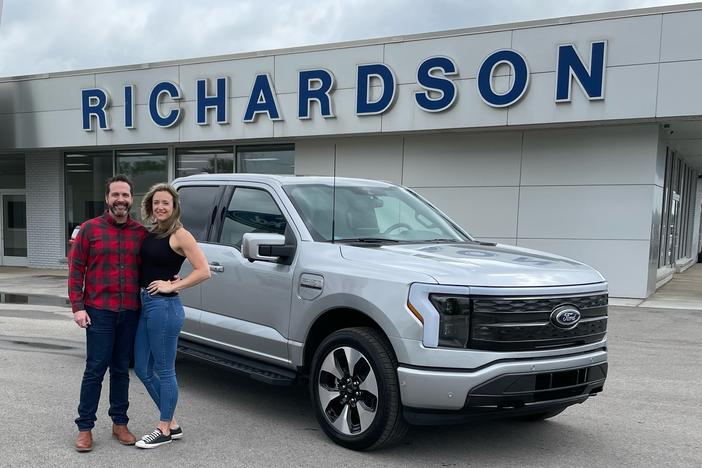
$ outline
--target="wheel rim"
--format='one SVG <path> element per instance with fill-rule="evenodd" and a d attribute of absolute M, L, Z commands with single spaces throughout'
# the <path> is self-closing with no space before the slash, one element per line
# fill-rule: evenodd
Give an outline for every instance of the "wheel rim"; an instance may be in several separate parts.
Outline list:
<path fill-rule="evenodd" d="M 336 430 L 345 435 L 358 435 L 366 431 L 372 424 L 377 414 L 378 402 L 378 386 L 375 374 L 366 356 L 354 348 L 344 346 L 335 349 L 326 355 L 318 373 L 317 384 L 319 403 L 327 420 Z"/>

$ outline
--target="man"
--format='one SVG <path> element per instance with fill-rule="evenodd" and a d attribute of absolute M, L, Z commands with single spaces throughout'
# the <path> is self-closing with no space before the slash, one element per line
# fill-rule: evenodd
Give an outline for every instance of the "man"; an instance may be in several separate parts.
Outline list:
<path fill-rule="evenodd" d="M 122 444 L 133 445 L 137 440 L 127 427 L 129 367 L 138 320 L 139 302 L 139 250 L 147 232 L 143 226 L 130 218 L 129 214 L 132 204 L 133 183 L 124 175 L 117 175 L 107 180 L 105 196 L 107 208 L 103 215 L 86 221 L 78 233 L 70 253 L 68 288 L 75 321 L 79 327 L 86 329 L 86 365 L 82 381 L 78 411 L 79 417 L 75 420 L 79 431 L 75 447 L 79 451 L 90 451 L 92 447 L 92 434 L 105 373 L 110 368 L 110 406 L 108 414 L 113 420 L 113 434 Z"/>

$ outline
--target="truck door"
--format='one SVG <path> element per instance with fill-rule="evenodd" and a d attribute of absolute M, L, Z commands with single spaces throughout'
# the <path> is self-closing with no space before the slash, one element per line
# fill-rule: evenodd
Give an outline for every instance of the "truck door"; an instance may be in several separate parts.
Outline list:
<path fill-rule="evenodd" d="M 201 329 L 202 335 L 213 341 L 212 345 L 278 364 L 289 363 L 287 336 L 290 318 L 293 266 L 259 261 L 251 262 L 242 256 L 241 249 L 243 234 L 250 232 L 284 233 L 287 223 L 275 195 L 263 186 L 248 185 L 235 187 L 225 198 L 216 231 L 211 238 L 212 242 L 202 245 L 211 268 L 212 277 L 202 284 L 202 308 Z"/>

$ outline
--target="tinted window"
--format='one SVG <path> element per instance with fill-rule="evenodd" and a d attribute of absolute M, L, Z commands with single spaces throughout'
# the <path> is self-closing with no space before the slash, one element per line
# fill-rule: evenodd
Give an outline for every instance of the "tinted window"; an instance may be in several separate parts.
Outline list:
<path fill-rule="evenodd" d="M 240 247 L 244 234 L 253 232 L 260 233 L 269 233 L 284 234 L 287 222 L 270 194 L 264 190 L 245 188 L 236 188 L 227 209 L 223 222 L 220 243 L 233 246 Z"/>
<path fill-rule="evenodd" d="M 216 186 L 194 186 L 190 187 L 183 187 L 178 190 L 181 206 L 181 220 L 185 228 L 199 241 L 206 241 L 209 228 L 220 192 L 220 187 Z"/>

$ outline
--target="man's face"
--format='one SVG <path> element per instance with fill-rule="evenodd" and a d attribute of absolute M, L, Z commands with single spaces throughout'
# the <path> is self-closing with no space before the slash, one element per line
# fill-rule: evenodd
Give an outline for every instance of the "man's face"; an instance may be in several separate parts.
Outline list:
<path fill-rule="evenodd" d="M 110 184 L 109 191 L 106 200 L 109 212 L 117 219 L 123 219 L 127 216 L 132 205 L 132 197 L 129 184 L 125 182 L 118 181 Z"/>

